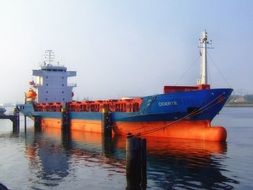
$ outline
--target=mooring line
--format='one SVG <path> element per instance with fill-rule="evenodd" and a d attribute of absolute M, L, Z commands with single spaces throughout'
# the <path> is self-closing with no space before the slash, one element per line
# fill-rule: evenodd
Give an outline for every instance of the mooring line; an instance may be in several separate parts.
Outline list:
<path fill-rule="evenodd" d="M 219 98 L 224 95 L 222 94 L 221 94 L 214 99 L 208 103 L 197 110 L 192 112 L 193 113 L 187 114 L 188 115 L 182 117 L 177 120 L 173 121 L 173 122 L 162 127 L 156 128 L 146 131 L 142 133 L 138 132 L 135 133 L 136 136 L 140 136 L 150 134 L 166 128 L 184 119 L 188 117 L 194 116 L 201 113 L 202 112 L 219 103 L 219 102 L 214 103 L 216 104 L 210 105 L 214 102 Z M 134 130 L 135 131 L 141 130 L 142 129 L 146 127 L 144 126 L 143 126 L 139 128 Z"/>

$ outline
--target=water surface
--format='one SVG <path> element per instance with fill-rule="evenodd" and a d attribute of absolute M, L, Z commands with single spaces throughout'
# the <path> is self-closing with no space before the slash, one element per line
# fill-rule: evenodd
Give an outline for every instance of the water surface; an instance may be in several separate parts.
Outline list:
<path fill-rule="evenodd" d="M 110 145 L 105 146 L 99 134 L 73 132 L 70 134 L 61 133 L 61 131 L 54 129 L 39 131 L 34 130 L 32 121 L 28 121 L 26 132 L 22 124 L 20 133 L 13 133 L 11 121 L 1 120 L 0 123 L 0 182 L 14 190 L 25 189 L 107 189 L 126 189 L 125 162 L 125 138 L 115 137 Z M 147 159 L 148 179 L 147 189 L 252 189 L 251 179 L 253 178 L 253 114 L 253 108 L 224 108 L 214 121 L 214 125 L 221 125 L 227 128 L 228 134 L 228 138 L 227 143 L 222 143 L 161 139 L 147 139 L 148 145 L 148 155 Z"/>

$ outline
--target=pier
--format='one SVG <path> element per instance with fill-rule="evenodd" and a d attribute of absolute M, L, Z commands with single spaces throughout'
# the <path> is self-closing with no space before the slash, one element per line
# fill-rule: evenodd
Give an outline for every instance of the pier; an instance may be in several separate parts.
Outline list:
<path fill-rule="evenodd" d="M 13 132 L 19 132 L 20 123 L 19 116 L 19 111 L 16 107 L 14 110 L 14 113 L 11 115 L 7 115 L 3 113 L 0 114 L 0 119 L 8 119 L 12 121 L 13 125 Z"/>

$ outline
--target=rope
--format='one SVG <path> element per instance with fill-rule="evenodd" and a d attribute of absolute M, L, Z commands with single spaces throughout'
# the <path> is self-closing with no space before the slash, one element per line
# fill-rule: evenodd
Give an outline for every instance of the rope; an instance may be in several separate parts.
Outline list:
<path fill-rule="evenodd" d="M 210 102 L 206 105 L 199 109 L 194 112 L 191 113 L 173 122 L 169 124 L 159 128 L 152 129 L 141 134 L 139 135 L 145 135 L 153 133 L 166 128 L 186 118 L 190 116 L 194 116 L 201 113 L 202 112 L 217 104 L 218 102 L 212 105 L 211 104 L 220 97 L 222 96 L 222 94 L 220 95 L 216 98 Z"/>
<path fill-rule="evenodd" d="M 194 62 L 190 63 L 190 64 L 181 75 L 176 81 L 178 81 L 174 84 L 176 85 L 180 82 L 182 82 L 180 81 L 184 78 L 183 77 L 187 76 L 185 75 L 189 73 L 188 72 L 193 68 L 192 66 L 196 63 L 199 58 L 199 56 L 195 58 Z"/>
<path fill-rule="evenodd" d="M 152 129 L 148 131 L 146 131 L 143 133 L 137 133 L 136 135 L 138 136 L 150 134 L 166 128 L 186 118 L 192 116 L 194 116 L 206 110 L 220 102 L 216 102 L 215 104 L 211 105 L 212 103 L 222 96 L 222 94 L 221 94 L 207 104 L 203 106 L 197 110 L 177 120 L 176 120 L 173 122 L 169 124 L 162 127 Z M 145 127 L 140 127 L 142 128 L 138 128 L 141 129 Z"/>
<path fill-rule="evenodd" d="M 208 52 L 208 56 L 209 56 L 211 61 L 215 67 L 222 77 L 225 82 L 226 84 L 227 82 L 228 87 L 231 88 L 231 85 L 230 84 L 223 74 L 219 68 L 217 64 L 216 65 L 213 59 L 209 53 Z"/>

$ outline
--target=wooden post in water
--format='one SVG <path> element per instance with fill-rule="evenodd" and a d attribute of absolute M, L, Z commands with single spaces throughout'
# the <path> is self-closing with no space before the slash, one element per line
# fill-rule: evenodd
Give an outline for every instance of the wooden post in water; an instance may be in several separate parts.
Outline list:
<path fill-rule="evenodd" d="M 126 140 L 126 166 L 127 190 L 138 189 L 145 189 L 147 184 L 146 179 L 146 140 L 138 137 L 136 137 L 130 134 L 128 134 Z"/>
<path fill-rule="evenodd" d="M 41 117 L 39 116 L 34 116 L 34 123 L 35 131 L 41 131 Z"/>
<path fill-rule="evenodd" d="M 102 113 L 102 135 L 103 133 L 105 137 L 112 137 L 112 125 L 111 118 L 111 114 L 108 109 L 104 109 Z"/>
<path fill-rule="evenodd" d="M 27 124 L 27 117 L 28 116 L 24 115 L 24 128 L 26 134 Z"/>
<path fill-rule="evenodd" d="M 67 150 L 71 149 L 72 145 L 72 136 L 71 132 L 70 127 L 64 127 L 66 128 L 62 128 L 61 133 L 62 144 L 65 149 L 66 150 Z"/>
<path fill-rule="evenodd" d="M 127 135 L 126 144 L 126 169 L 127 185 L 127 189 L 133 189 L 139 187 L 140 187 L 140 174 L 139 156 L 138 152 L 139 150 L 139 146 L 137 138 L 136 138 L 130 134 Z"/>
<path fill-rule="evenodd" d="M 101 118 L 101 123 L 102 141 L 102 148 L 105 155 L 110 155 L 112 151 L 112 125 L 111 114 L 108 109 L 105 108 L 102 113 Z"/>
<path fill-rule="evenodd" d="M 66 107 L 63 107 L 61 113 L 62 111 L 62 130 L 65 130 L 63 131 L 68 132 L 70 129 L 70 114 Z"/>
<path fill-rule="evenodd" d="M 16 107 L 14 110 L 14 114 L 11 120 L 12 120 L 13 124 L 13 132 L 18 133 L 20 128 L 19 115 L 19 111 Z"/>
<path fill-rule="evenodd" d="M 146 189 L 147 183 L 147 163 L 146 165 L 147 161 L 147 147 L 146 149 L 147 144 L 146 139 L 141 139 L 141 185 L 142 189 Z"/>

